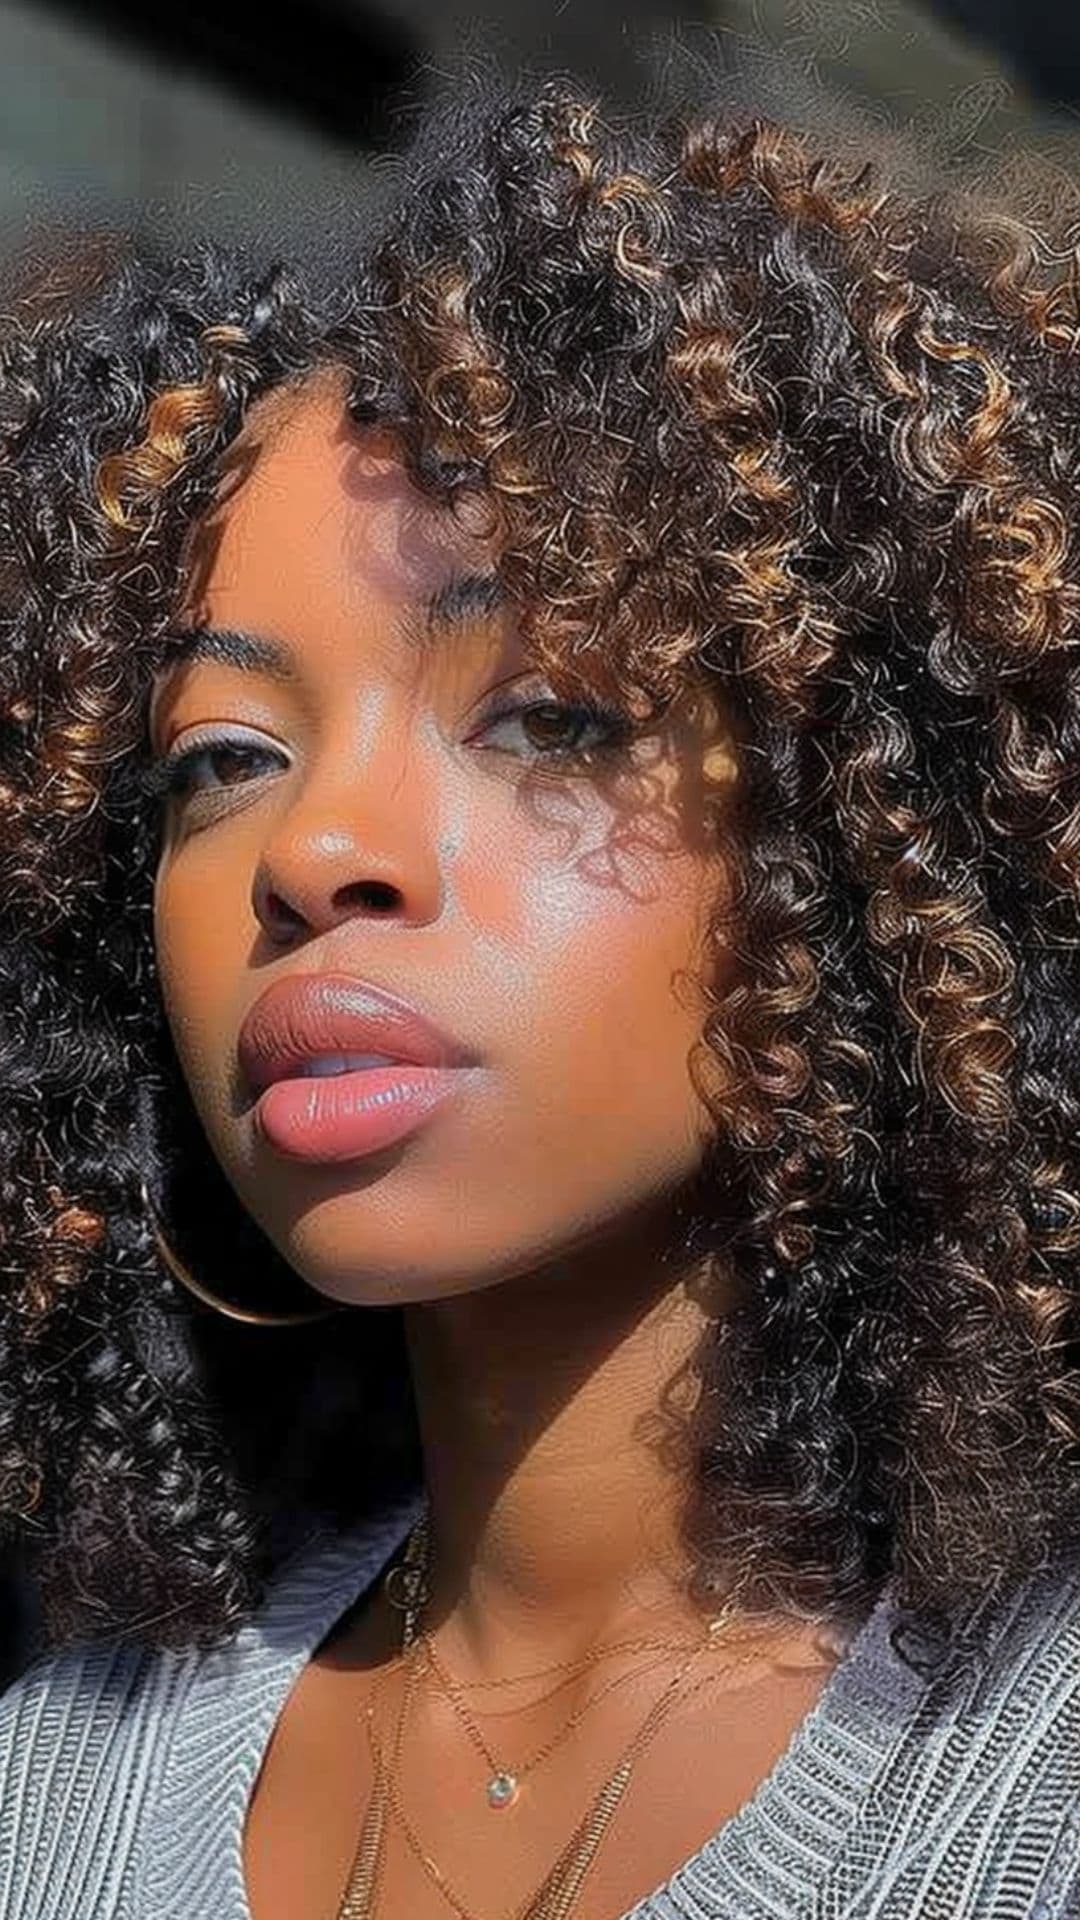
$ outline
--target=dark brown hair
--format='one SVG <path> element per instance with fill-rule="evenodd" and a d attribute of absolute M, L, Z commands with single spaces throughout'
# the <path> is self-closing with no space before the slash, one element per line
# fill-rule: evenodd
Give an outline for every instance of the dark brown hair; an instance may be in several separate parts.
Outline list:
<path fill-rule="evenodd" d="M 717 1136 L 700 1189 L 712 1258 L 728 1263 L 735 1302 L 704 1353 L 691 1530 L 703 1579 L 822 1611 L 867 1597 L 892 1570 L 909 1605 L 949 1609 L 1005 1586 L 1071 1541 L 1080 1513 L 1080 911 L 1080 327 L 1076 279 L 1038 236 L 956 196 L 898 191 L 785 127 L 734 113 L 613 122 L 569 82 L 547 81 L 433 116 L 383 225 L 328 290 L 207 248 L 171 260 L 126 250 L 61 298 L 25 300 L 6 321 L 0 351 L 0 1381 L 0 1507 L 39 1581 L 49 1633 L 211 1644 L 246 1617 L 304 1513 L 348 1524 L 420 1470 L 398 1312 L 357 1310 L 320 1327 L 273 1333 L 216 1322 L 173 1286 L 157 1259 L 138 1191 L 144 1177 L 170 1217 L 204 1221 L 199 1277 L 234 1297 L 238 1272 L 266 1302 L 276 1258 L 227 1190 L 189 1109 L 157 994 L 150 914 L 157 825 L 142 779 L 144 705 L 179 590 L 183 536 L 211 499 L 253 399 L 326 363 L 346 368 L 356 420 L 396 422 L 414 481 L 437 499 L 487 501 L 505 580 L 540 664 L 584 681 L 656 725 L 688 687 L 713 692 L 739 733 L 744 798 L 712 823 L 736 886 L 710 937 L 728 962 L 693 1063 Z"/>

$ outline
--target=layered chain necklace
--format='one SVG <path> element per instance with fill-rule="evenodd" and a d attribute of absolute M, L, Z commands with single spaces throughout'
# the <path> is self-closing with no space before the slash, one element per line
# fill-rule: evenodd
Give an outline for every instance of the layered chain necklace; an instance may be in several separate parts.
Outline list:
<path fill-rule="evenodd" d="M 512 1765 L 492 1754 L 465 1703 L 461 1690 L 446 1671 L 419 1619 L 428 1598 L 429 1537 L 426 1511 L 413 1527 L 400 1562 L 384 1577 L 384 1593 L 404 1615 L 400 1660 L 405 1663 L 405 1684 L 388 1757 L 375 1732 L 375 1687 L 364 1716 L 372 1756 L 373 1784 L 357 1848 L 336 1920 L 375 1920 L 384 1858 L 388 1815 L 393 1813 L 411 1850 L 461 1920 L 475 1920 L 421 1841 L 402 1803 L 397 1784 L 404 1730 L 413 1696 L 422 1673 L 432 1670 L 489 1769 L 484 1791 L 487 1808 L 498 1811 L 516 1803 L 522 1783 L 572 1732 L 592 1706 L 624 1680 L 635 1677 L 640 1668 L 606 1683 L 529 1760 Z M 672 1704 L 685 1674 L 704 1652 L 730 1644 L 737 1636 L 718 1637 L 730 1622 L 723 1616 L 710 1622 L 702 1640 L 692 1648 L 631 1739 L 539 1887 L 520 1903 L 508 1920 L 567 1920 L 629 1783 L 635 1763 Z M 739 1637 L 751 1647 L 725 1664 L 725 1672 L 761 1656 L 762 1635 L 759 1627 Z M 619 1651 L 662 1648 L 670 1652 L 672 1643 L 640 1639 L 611 1645 L 592 1657 L 594 1661 Z M 541 1670 L 547 1675 L 582 1666 L 580 1660 Z M 717 1680 L 714 1674 L 685 1692 L 696 1693 Z"/>

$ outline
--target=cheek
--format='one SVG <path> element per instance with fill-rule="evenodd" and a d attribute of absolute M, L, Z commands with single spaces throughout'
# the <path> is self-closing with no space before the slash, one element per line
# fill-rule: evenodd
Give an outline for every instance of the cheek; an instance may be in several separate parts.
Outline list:
<path fill-rule="evenodd" d="M 262 982 L 253 961 L 260 933 L 249 904 L 255 849 L 212 856 L 207 838 L 159 873 L 155 889 L 155 926 L 163 999 L 178 1057 L 212 1147 L 251 1214 L 309 1283 L 371 1302 L 472 1288 L 523 1271 L 646 1200 L 674 1189 L 698 1164 L 712 1126 L 688 1075 L 688 1057 L 702 1029 L 701 938 L 721 873 L 685 850 L 615 850 L 597 823 L 568 842 L 489 811 L 457 823 L 443 840 L 444 913 L 439 924 L 379 927 L 379 938 L 414 954 L 438 955 L 459 991 L 463 1027 L 492 1063 L 484 1086 L 447 1124 L 420 1135 L 389 1177 L 369 1183 L 350 1166 L 316 1172 L 262 1156 L 230 1108 L 229 1077 L 239 1020 Z M 281 960 L 283 971 L 317 961 L 318 939 Z M 360 965 L 371 946 L 359 919 L 354 946 Z"/>
<path fill-rule="evenodd" d="M 659 847 L 614 836 L 599 817 L 538 824 L 515 809 L 499 821 L 458 818 L 445 868 L 449 932 L 427 929 L 434 944 L 444 937 L 447 965 L 471 982 L 472 1035 L 497 1063 L 495 1100 L 479 1125 L 496 1129 L 482 1144 L 515 1165 L 514 1191 L 520 1193 L 528 1164 L 543 1165 L 554 1187 L 645 1181 L 686 1165 L 707 1138 L 709 1122 L 689 1079 L 688 1056 L 701 1030 L 706 1005 L 698 987 L 705 914 L 722 877 L 716 865 L 670 841 Z M 235 1120 L 230 1118 L 229 1071 L 239 1021 L 256 988 L 251 956 L 260 932 L 250 906 L 250 877 L 256 857 L 214 857 L 208 836 L 159 868 L 153 901 L 161 993 L 177 1056 L 209 1135 L 226 1157 L 235 1151 Z M 368 944 L 358 923 L 357 956 Z M 306 964 L 298 948 L 290 965 Z M 404 935 L 415 952 L 416 930 Z"/>
<path fill-rule="evenodd" d="M 578 845 L 567 855 L 539 854 L 535 840 L 513 852 L 504 845 L 499 856 L 502 880 L 494 884 L 476 871 L 459 888 L 460 902 L 475 939 L 493 944 L 487 967 L 510 983 L 520 1011 L 520 1039 L 513 1052 L 529 1090 L 536 1127 L 548 1142 L 560 1137 L 570 1155 L 580 1156 L 583 1137 L 595 1152 L 636 1135 L 645 1154 L 681 1153 L 702 1143 L 708 1123 L 688 1074 L 688 1054 L 699 1036 L 707 1004 L 699 988 L 707 912 L 721 879 L 716 864 L 678 850 L 613 850 L 609 844 Z"/>
<path fill-rule="evenodd" d="M 215 875 L 198 862 L 180 863 L 159 871 L 154 890 L 154 936 L 162 1001 L 174 1045 L 197 1106 L 204 1105 L 201 1096 L 213 1079 L 220 1079 L 235 992 L 245 976 L 255 926 L 232 908 L 235 879 Z"/>

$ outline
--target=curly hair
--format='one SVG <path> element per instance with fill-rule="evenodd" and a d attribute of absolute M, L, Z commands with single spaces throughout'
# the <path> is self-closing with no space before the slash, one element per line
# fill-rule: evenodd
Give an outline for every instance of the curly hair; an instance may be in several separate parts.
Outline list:
<path fill-rule="evenodd" d="M 1041 235 L 957 193 L 900 191 L 788 127 L 733 112 L 614 117 L 562 77 L 432 116 L 388 212 L 330 286 L 208 246 L 176 259 L 131 246 L 12 308 L 0 339 L 0 1275 L 0 1508 L 40 1592 L 46 1634 L 209 1646 L 236 1631 L 307 1515 L 343 1527 L 420 1471 L 399 1309 L 352 1310 L 325 1326 L 253 1331 L 200 1310 L 160 1265 L 140 1185 L 205 1226 L 197 1271 L 222 1293 L 255 1268 L 259 1299 L 290 1274 L 229 1191 L 194 1118 L 162 1015 L 150 924 L 158 822 L 142 776 L 144 712 L 183 579 L 184 538 L 213 497 L 251 402 L 326 365 L 346 370 L 353 418 L 394 424 L 414 483 L 439 503 L 487 502 L 501 575 L 537 662 L 657 721 L 690 687 L 714 696 L 739 733 L 742 794 L 707 799 L 732 886 L 709 920 L 709 951 L 727 957 L 691 1067 L 716 1132 L 701 1189 L 732 1300 L 703 1354 L 686 1525 L 700 1578 L 746 1597 L 826 1612 L 869 1597 L 891 1573 L 903 1604 L 935 1615 L 999 1593 L 1074 1540 L 1080 1511 L 1080 308 L 1076 275 Z"/>

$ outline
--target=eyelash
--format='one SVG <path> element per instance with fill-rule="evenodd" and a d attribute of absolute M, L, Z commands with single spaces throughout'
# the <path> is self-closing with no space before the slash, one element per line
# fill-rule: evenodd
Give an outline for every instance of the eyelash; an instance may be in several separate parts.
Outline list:
<path fill-rule="evenodd" d="M 549 699 L 514 703 L 502 707 L 488 717 L 484 724 L 485 730 L 505 719 L 540 711 L 553 711 L 576 720 L 589 721 L 602 727 L 605 734 L 599 748 L 583 749 L 560 747 L 534 750 L 542 761 L 580 759 L 615 750 L 629 739 L 633 727 L 625 716 L 601 703 L 589 701 L 564 702 Z M 240 736 L 221 734 L 198 741 L 183 749 L 143 764 L 139 776 L 140 787 L 151 799 L 162 800 L 175 795 L 184 796 L 184 778 L 201 758 L 225 751 L 244 757 L 256 758 L 276 751 Z"/>

